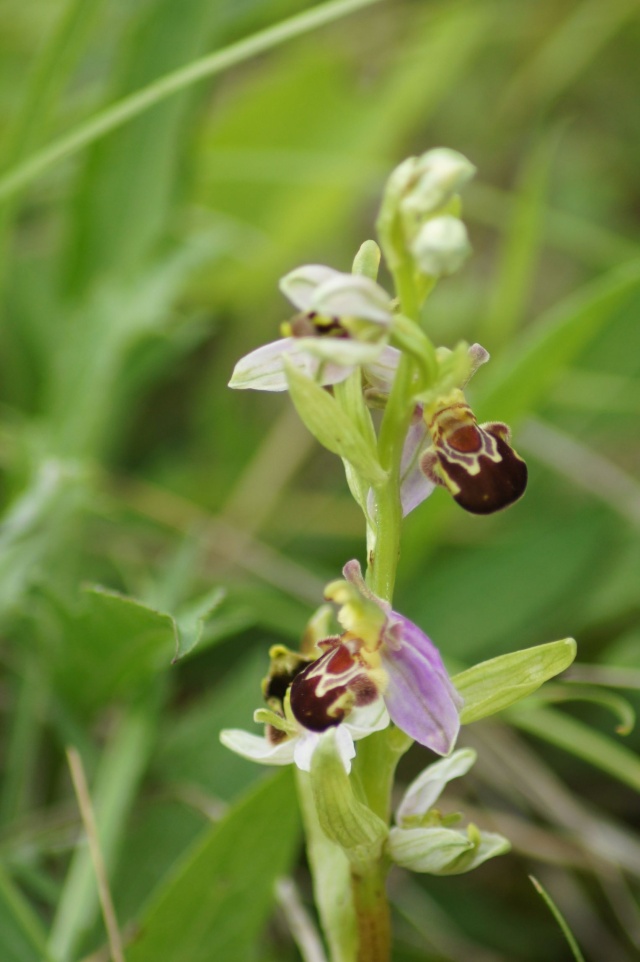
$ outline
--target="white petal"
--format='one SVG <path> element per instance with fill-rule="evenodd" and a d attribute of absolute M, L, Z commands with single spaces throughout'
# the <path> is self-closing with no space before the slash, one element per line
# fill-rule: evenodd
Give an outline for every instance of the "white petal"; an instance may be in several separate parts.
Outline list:
<path fill-rule="evenodd" d="M 324 265 L 311 264 L 302 266 L 291 271 L 280 280 L 279 285 L 281 291 L 299 310 L 304 311 L 313 310 L 311 304 L 316 288 L 321 284 L 330 280 L 336 276 L 340 276 L 340 272 Z"/>
<path fill-rule="evenodd" d="M 396 820 L 398 825 L 402 825 L 403 821 L 412 816 L 421 816 L 425 814 L 432 808 L 448 782 L 467 773 L 476 760 L 477 754 L 472 748 L 457 750 L 450 756 L 428 766 L 410 785 L 407 789 L 396 813 Z"/>
<path fill-rule="evenodd" d="M 220 732 L 220 740 L 223 745 L 241 756 L 257 763 L 269 765 L 285 765 L 293 762 L 298 738 L 292 738 L 274 745 L 269 742 L 264 736 L 260 736 L 238 729 L 227 729 Z"/>
<path fill-rule="evenodd" d="M 235 389 L 251 389 L 275 392 L 288 390 L 288 385 L 284 365 L 285 356 L 293 363 L 295 367 L 310 377 L 315 377 L 322 363 L 322 359 L 310 355 L 304 346 L 306 342 L 316 340 L 310 338 L 298 339 L 289 337 L 269 343 L 253 351 L 239 360 L 235 367 L 229 386 Z M 351 370 L 329 363 L 324 363 L 322 370 L 321 382 L 323 386 L 338 383 L 346 378 Z"/>

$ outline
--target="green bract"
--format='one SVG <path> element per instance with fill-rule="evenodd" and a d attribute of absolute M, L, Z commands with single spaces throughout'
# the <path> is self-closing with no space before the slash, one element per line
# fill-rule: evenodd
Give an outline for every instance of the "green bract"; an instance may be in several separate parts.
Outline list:
<path fill-rule="evenodd" d="M 385 482 L 386 474 L 380 465 L 375 449 L 370 445 L 333 397 L 326 392 L 320 385 L 303 374 L 292 365 L 285 362 L 285 368 L 291 397 L 301 419 L 313 435 L 329 450 L 344 458 L 372 485 L 379 485 Z"/>
<path fill-rule="evenodd" d="M 537 690 L 543 683 L 566 669 L 574 660 L 576 653 L 576 643 L 574 639 L 569 638 L 507 654 L 481 663 L 453 677 L 453 683 L 465 700 L 461 715 L 462 724 L 468 724 L 500 711 Z"/>
<path fill-rule="evenodd" d="M 357 863 L 371 861 L 379 858 L 383 843 L 388 834 L 388 827 L 371 809 L 356 798 L 349 778 L 339 756 L 332 730 L 325 735 L 314 752 L 311 767 L 311 780 L 313 795 L 320 824 L 327 837 L 342 847 L 351 861 Z"/>

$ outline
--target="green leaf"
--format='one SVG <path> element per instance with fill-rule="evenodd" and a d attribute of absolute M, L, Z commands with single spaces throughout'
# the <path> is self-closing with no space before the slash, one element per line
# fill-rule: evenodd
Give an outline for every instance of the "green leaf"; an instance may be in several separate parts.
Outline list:
<path fill-rule="evenodd" d="M 500 711 L 535 691 L 545 681 L 566 669 L 576 657 L 576 642 L 569 638 L 501 656 L 481 663 L 453 677 L 452 681 L 464 699 L 464 706 L 461 713 L 462 724 L 471 723 Z"/>
<path fill-rule="evenodd" d="M 486 377 L 486 387 L 478 407 L 478 414 L 483 419 L 485 412 L 500 412 L 500 417 L 509 423 L 533 409 L 541 399 L 547 397 L 563 371 L 588 344 L 611 318 L 614 313 L 640 286 L 640 261 L 633 261 L 609 272 L 582 287 L 548 311 L 535 323 L 529 327 L 518 343 L 500 359 Z"/>
<path fill-rule="evenodd" d="M 296 779 L 303 822 L 307 855 L 312 874 L 314 898 L 332 959 L 338 960 L 355 958 L 357 953 L 357 926 L 353 901 L 351 894 L 351 866 L 345 852 L 340 846 L 328 839 L 320 824 L 309 773 L 296 769 Z"/>
<path fill-rule="evenodd" d="M 181 786 L 189 786 L 213 798 L 230 801 L 264 773 L 260 766 L 249 763 L 224 747 L 215 735 L 224 727 L 246 728 L 254 710 L 261 702 L 260 680 L 265 674 L 268 663 L 267 651 L 260 649 L 245 652 L 241 662 L 200 698 L 194 699 L 178 713 L 165 714 L 152 771 L 154 779 L 179 792 Z"/>
<path fill-rule="evenodd" d="M 545 196 L 548 188 L 549 170 L 558 139 L 556 131 L 541 138 L 526 157 L 520 173 L 508 224 L 502 240 L 499 268 L 493 288 L 488 314 L 478 334 L 479 342 L 493 345 L 492 350 L 509 342 L 510 338 L 521 322 L 531 291 L 536 269 L 542 235 Z"/>
<path fill-rule="evenodd" d="M 555 613 L 561 605 L 570 623 L 581 616 L 582 607 L 577 601 L 587 586 L 587 594 L 604 581 L 613 532 L 610 520 L 602 512 L 562 503 L 562 510 L 552 510 L 542 491 L 534 489 L 497 521 L 493 536 L 477 542 L 469 535 L 480 528 L 471 516 L 463 517 L 454 501 L 437 491 L 409 518 L 403 544 L 403 572 L 411 571 L 411 582 L 402 584 L 397 608 L 417 623 L 428 626 L 430 637 L 447 639 L 448 657 L 459 659 L 462 665 L 471 665 L 491 655 L 509 653 L 517 637 L 523 647 L 537 644 L 541 637 L 555 637 Z M 469 534 L 465 545 L 449 545 L 443 527 L 460 523 Z M 424 573 L 437 528 L 445 544 L 429 567 L 429 592 L 424 592 Z M 464 585 L 464 604 L 460 604 L 460 584 Z"/>
<path fill-rule="evenodd" d="M 211 615 L 217 610 L 224 599 L 226 594 L 223 588 L 215 587 L 179 612 L 176 619 L 177 627 L 177 646 L 174 661 L 189 653 L 199 644 Z"/>
<path fill-rule="evenodd" d="M 190 608 L 177 620 L 170 614 L 156 610 L 135 599 L 99 586 L 89 586 L 84 589 L 80 606 L 71 610 L 51 596 L 46 599 L 57 615 L 60 643 L 53 653 L 54 670 L 59 684 L 59 689 L 74 706 L 85 712 L 94 712 L 109 701 L 134 697 L 160 673 L 166 671 L 174 661 L 191 651 L 201 636 L 208 618 L 222 600 L 222 591 L 214 589 Z"/>
<path fill-rule="evenodd" d="M 185 147 L 180 132 L 195 91 L 194 87 L 139 117 L 124 130 L 120 130 L 96 144 L 88 155 L 74 206 L 76 215 L 71 245 L 66 258 L 66 269 L 73 272 L 74 285 L 83 288 L 93 277 L 98 264 L 102 271 L 130 269 L 137 264 L 164 226 L 168 213 L 180 155 Z M 158 0 L 140 14 L 131 36 L 125 38 L 117 95 L 128 95 L 203 53 L 212 35 L 219 32 L 215 8 L 206 0 L 184 0 L 177 7 L 172 0 Z"/>
<path fill-rule="evenodd" d="M 151 108 L 206 77 L 219 73 L 301 34 L 309 31 L 380 0 L 331 0 L 210 54 L 190 62 L 185 66 L 164 75 L 113 104 L 7 172 L 0 180 L 0 199 L 10 196 L 28 184 L 51 166 L 102 138 Z"/>
<path fill-rule="evenodd" d="M 289 364 L 285 362 L 290 394 L 301 419 L 309 430 L 325 448 L 348 461 L 362 477 L 372 485 L 382 485 L 386 478 L 386 474 L 380 465 L 375 452 L 334 398 L 318 384 Z"/>
<path fill-rule="evenodd" d="M 38 918 L 4 869 L 0 865 L 0 958 L 5 962 L 51 962 L 52 957 L 47 951 L 45 936 Z"/>
<path fill-rule="evenodd" d="M 290 871 L 299 841 L 299 821 L 292 772 L 288 769 L 263 782 L 245 798 L 217 825 L 210 828 L 157 891 L 140 922 L 139 935 L 127 951 L 127 962 L 209 962 L 215 959 L 242 960 L 250 958 L 253 945 L 261 932 L 274 898 L 274 883 L 278 877 Z"/>
<path fill-rule="evenodd" d="M 98 586 L 90 586 L 83 591 L 81 607 L 72 611 L 50 598 L 57 611 L 61 639 L 55 654 L 54 670 L 57 677 L 58 689 L 75 708 L 92 714 L 106 703 L 115 699 L 135 697 L 158 673 L 166 670 L 179 649 L 179 636 L 175 620 L 169 615 L 155 610 L 134 599 Z"/>
<path fill-rule="evenodd" d="M 547 741 L 584 760 L 631 787 L 636 791 L 640 791 L 640 758 L 634 752 L 607 736 L 558 711 L 546 708 L 522 706 L 509 712 L 509 720 L 519 728 Z"/>

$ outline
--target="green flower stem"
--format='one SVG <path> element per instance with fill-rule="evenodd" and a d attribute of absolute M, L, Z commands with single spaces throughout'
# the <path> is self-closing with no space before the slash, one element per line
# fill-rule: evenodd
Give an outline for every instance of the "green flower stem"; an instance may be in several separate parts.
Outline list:
<path fill-rule="evenodd" d="M 402 514 L 400 495 L 400 466 L 404 441 L 412 415 L 411 390 L 416 364 L 410 356 L 402 353 L 380 429 L 378 448 L 380 463 L 388 476 L 386 483 L 375 490 L 376 504 L 375 537 L 367 540 L 375 545 L 368 558 L 367 581 L 371 588 L 380 597 L 391 603 L 399 557 Z M 418 321 L 419 305 L 410 262 L 405 262 L 393 273 L 402 313 L 411 320 Z"/>
<path fill-rule="evenodd" d="M 386 482 L 375 489 L 376 506 L 375 535 L 371 540 L 375 546 L 368 559 L 367 581 L 372 590 L 380 597 L 390 602 L 392 598 L 400 549 L 400 533 L 402 517 L 400 494 L 400 467 L 403 445 L 412 414 L 412 407 L 408 400 L 415 367 L 414 363 L 408 355 L 403 354 L 400 360 L 381 426 L 378 444 L 378 450 L 381 467 L 388 473 Z"/>
<path fill-rule="evenodd" d="M 419 301 L 418 294 L 414 280 L 412 263 L 406 259 L 393 271 L 394 280 L 397 294 L 399 299 L 402 313 L 414 321 L 418 321 L 419 317 Z"/>
<path fill-rule="evenodd" d="M 410 355 L 402 353 L 379 433 L 378 453 L 381 466 L 387 473 L 387 482 L 375 489 L 376 513 L 368 534 L 369 553 L 366 582 L 379 597 L 391 602 L 399 557 L 402 514 L 400 494 L 400 467 L 404 441 L 412 414 L 411 392 L 417 364 Z M 358 934 L 358 962 L 390 962 L 391 936 L 389 912 L 385 889 L 386 859 L 353 867 L 351 882 Z M 353 775 L 369 807 L 388 824 L 390 818 L 391 794 L 397 762 L 412 741 L 392 726 L 387 730 L 373 734 L 359 744 Z M 400 300 L 402 314 L 414 321 L 418 319 L 419 305 L 410 264 L 402 264 L 395 274 L 396 287 Z"/>
<path fill-rule="evenodd" d="M 353 771 L 356 779 L 369 807 L 385 822 L 389 823 L 391 812 L 391 791 L 398 762 L 412 744 L 412 739 L 394 725 L 390 728 L 374 733 L 359 743 Z"/>
<path fill-rule="evenodd" d="M 390 913 L 385 888 L 386 866 L 380 863 L 372 863 L 363 870 L 354 868 L 351 875 L 353 897 L 358 929 L 358 962 L 386 962 L 390 959 L 391 939 Z"/>

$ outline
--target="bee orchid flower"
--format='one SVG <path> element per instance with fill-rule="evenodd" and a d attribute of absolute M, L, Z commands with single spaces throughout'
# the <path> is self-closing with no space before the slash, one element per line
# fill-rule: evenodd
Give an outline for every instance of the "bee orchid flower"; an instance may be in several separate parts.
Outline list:
<path fill-rule="evenodd" d="M 323 654 L 297 674 L 291 686 L 291 710 L 300 723 L 312 730 L 323 731 L 347 719 L 351 710 L 371 704 L 381 695 L 391 720 L 409 736 L 438 754 L 447 756 L 454 746 L 460 725 L 459 716 L 462 700 L 450 680 L 437 648 L 422 630 L 367 589 L 358 561 L 349 561 L 343 570 L 345 580 L 334 581 L 326 588 L 326 597 L 340 605 L 338 620 L 345 630 L 342 635 L 320 644 Z"/>
<path fill-rule="evenodd" d="M 355 755 L 354 742 L 389 725 L 389 717 L 382 699 L 375 691 L 372 698 L 361 700 L 358 705 L 355 698 L 349 696 L 349 709 L 334 715 L 330 724 L 321 727 L 305 724 L 305 720 L 295 716 L 291 706 L 291 686 L 298 674 L 317 663 L 309 656 L 292 651 L 281 645 L 271 647 L 269 672 L 262 684 L 263 694 L 268 707 L 258 709 L 254 714 L 254 721 L 264 725 L 264 735 L 259 735 L 238 729 L 225 729 L 220 734 L 220 740 L 226 747 L 245 758 L 261 764 L 279 766 L 295 763 L 300 770 L 310 772 L 313 753 L 330 727 L 334 732 L 335 746 L 346 772 L 350 771 L 352 759 Z"/>
<path fill-rule="evenodd" d="M 282 326 L 284 337 L 256 349 L 238 361 L 229 384 L 232 388 L 271 391 L 285 391 L 288 387 L 284 359 L 286 358 L 307 376 L 315 378 L 325 387 L 345 380 L 356 366 L 374 364 L 379 361 L 387 345 L 393 316 L 391 298 L 383 288 L 367 276 L 342 273 L 324 265 L 311 264 L 298 268 L 281 279 L 279 288 L 300 312 Z M 385 371 L 384 356 L 381 362 Z"/>

